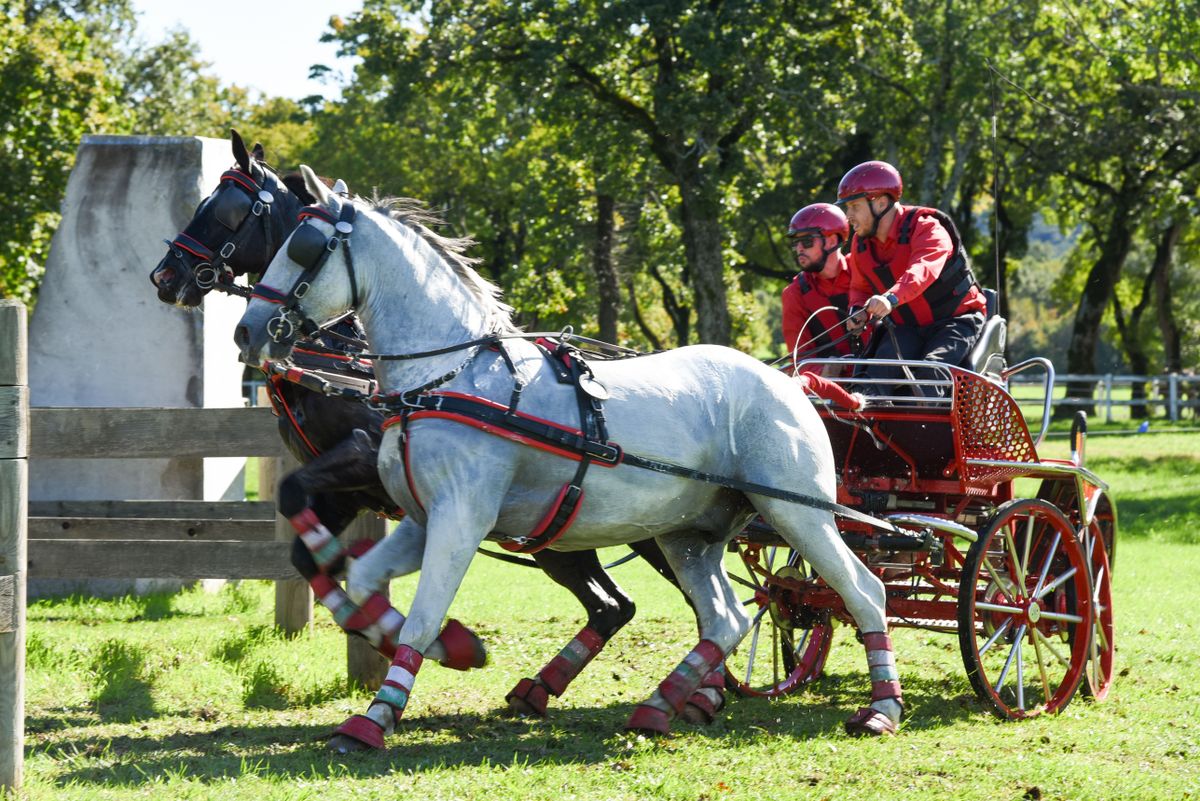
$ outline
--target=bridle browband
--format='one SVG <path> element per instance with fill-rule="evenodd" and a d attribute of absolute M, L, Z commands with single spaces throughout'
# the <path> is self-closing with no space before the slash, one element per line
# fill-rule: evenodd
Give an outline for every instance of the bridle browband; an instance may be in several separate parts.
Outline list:
<path fill-rule="evenodd" d="M 243 225 L 251 216 L 259 218 L 262 224 L 265 252 L 272 252 L 273 236 L 271 214 L 279 186 L 273 175 L 268 172 L 262 182 L 239 170 L 231 169 L 222 174 L 217 191 L 212 200 L 214 216 L 220 224 L 232 233 L 214 250 L 185 231 L 179 233 L 174 240 L 164 240 L 176 257 L 182 259 L 185 251 L 200 260 L 192 269 L 194 282 L 202 291 L 213 289 L 248 298 L 251 291 L 234 284 L 234 273 L 227 263 L 243 242 L 249 229 Z M 226 188 L 226 183 L 236 187 L 242 191 L 235 194 L 220 191 Z"/>
<path fill-rule="evenodd" d="M 351 287 L 351 308 L 358 307 L 358 292 L 350 241 L 357 212 L 352 202 L 345 202 L 337 219 L 322 206 L 306 206 L 298 213 L 300 224 L 292 234 L 288 244 L 288 257 L 305 268 L 286 294 L 260 281 L 251 288 L 249 297 L 280 305 L 279 314 L 267 322 L 267 332 L 276 343 L 290 342 L 298 332 L 312 338 L 322 328 L 301 308 L 300 301 L 305 295 L 331 255 L 340 248 L 345 254 L 345 263 Z M 319 219 L 334 226 L 334 234 L 328 238 L 318 229 L 309 223 L 309 219 Z"/>

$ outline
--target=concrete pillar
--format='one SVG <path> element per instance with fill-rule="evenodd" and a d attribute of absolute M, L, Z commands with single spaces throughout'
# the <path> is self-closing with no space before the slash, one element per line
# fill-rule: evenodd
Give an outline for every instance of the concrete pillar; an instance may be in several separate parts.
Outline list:
<path fill-rule="evenodd" d="M 231 333 L 245 306 L 242 300 L 212 292 L 201 309 L 189 312 L 160 303 L 147 276 L 167 251 L 162 240 L 173 238 L 189 221 L 200 201 L 216 187 L 221 173 L 234 162 L 228 141 L 193 137 L 84 136 L 62 205 L 62 221 L 54 237 L 29 335 L 30 405 L 53 407 L 240 407 L 242 369 Z M 30 460 L 29 499 L 33 500 L 242 499 L 244 458 L 181 459 Z M 45 584 L 31 581 L 31 592 L 45 592 Z"/>

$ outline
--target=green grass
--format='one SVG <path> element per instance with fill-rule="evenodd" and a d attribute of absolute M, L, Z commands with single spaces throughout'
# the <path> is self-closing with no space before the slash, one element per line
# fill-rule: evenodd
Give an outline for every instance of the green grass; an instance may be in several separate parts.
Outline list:
<path fill-rule="evenodd" d="M 955 637 L 908 630 L 894 633 L 909 714 L 901 736 L 883 741 L 856 741 L 841 734 L 841 723 L 867 696 L 863 651 L 848 629 L 838 628 L 825 678 L 802 692 L 777 701 L 733 698 L 724 717 L 708 728 L 677 723 L 673 736 L 657 741 L 631 737 L 620 730 L 627 715 L 693 644 L 694 626 L 681 597 L 637 562 L 615 569 L 615 576 L 638 602 L 639 613 L 541 721 L 512 720 L 500 714 L 506 690 L 550 659 L 582 624 L 571 596 L 533 571 L 477 558 L 451 612 L 485 636 L 493 662 L 485 669 L 461 674 L 430 664 L 422 668 L 406 718 L 384 753 L 333 757 L 321 748 L 326 733 L 370 699 L 345 682 L 345 641 L 322 609 L 312 631 L 289 641 L 272 629 L 272 586 L 252 581 L 212 595 L 199 592 L 112 601 L 73 599 L 35 602 L 28 613 L 26 795 L 30 799 L 398 799 L 740 799 L 943 798 L 966 799 L 1176 799 L 1200 797 L 1200 633 L 1195 609 L 1200 608 L 1200 506 L 1195 502 L 1200 435 L 1093 438 L 1087 463 L 1112 484 L 1120 514 L 1120 554 L 1114 586 L 1119 674 L 1110 699 L 1100 705 L 1077 699 L 1058 717 L 1003 724 L 982 711 L 964 674 Z M 392 585 L 395 599 L 410 599 L 416 582 L 409 577 Z"/>

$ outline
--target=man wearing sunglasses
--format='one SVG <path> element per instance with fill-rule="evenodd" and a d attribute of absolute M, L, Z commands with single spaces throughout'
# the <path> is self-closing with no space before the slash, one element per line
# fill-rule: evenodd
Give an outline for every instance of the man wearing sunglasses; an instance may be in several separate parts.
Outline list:
<path fill-rule="evenodd" d="M 800 273 L 782 292 L 784 340 L 797 362 L 805 358 L 831 358 L 852 355 L 858 343 L 858 337 L 846 329 L 850 272 L 841 248 L 850 235 L 846 216 L 836 205 L 817 203 L 801 208 L 790 220 L 788 235 Z M 843 370 L 833 366 L 827 366 L 819 371 L 814 367 L 807 368 L 797 376 L 805 390 L 831 401 L 842 408 L 854 410 L 863 408 L 866 399 L 859 393 L 849 393 L 823 375 L 845 375 Z"/>
<path fill-rule="evenodd" d="M 827 203 L 815 203 L 800 209 L 790 220 L 788 236 L 800 272 L 782 293 L 783 333 L 786 346 L 795 356 L 797 361 L 804 358 L 831 358 L 852 355 L 852 342 L 844 323 L 848 315 L 850 272 L 841 248 L 849 237 L 847 218 L 839 207 Z"/>
<path fill-rule="evenodd" d="M 889 320 L 891 331 L 878 330 L 871 343 L 876 359 L 923 359 L 959 366 L 982 331 L 987 302 L 976 280 L 954 223 L 945 213 L 933 208 L 900 206 L 903 184 L 899 172 L 887 162 L 869 161 L 852 168 L 839 183 L 837 204 L 843 208 L 854 232 L 849 255 L 850 277 L 849 302 L 852 310 L 860 312 L 850 324 L 851 329 L 861 329 L 868 320 Z M 895 368 L 875 363 L 864 371 L 869 378 L 897 378 L 901 373 Z"/>

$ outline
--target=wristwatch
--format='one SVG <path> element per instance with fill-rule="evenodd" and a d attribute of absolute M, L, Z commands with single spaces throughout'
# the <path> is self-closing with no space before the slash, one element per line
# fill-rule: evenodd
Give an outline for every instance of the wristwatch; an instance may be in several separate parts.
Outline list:
<path fill-rule="evenodd" d="M 899 300 L 896 294 L 892 292 L 884 294 L 884 297 L 890 304 L 893 310 L 899 306 Z"/>

